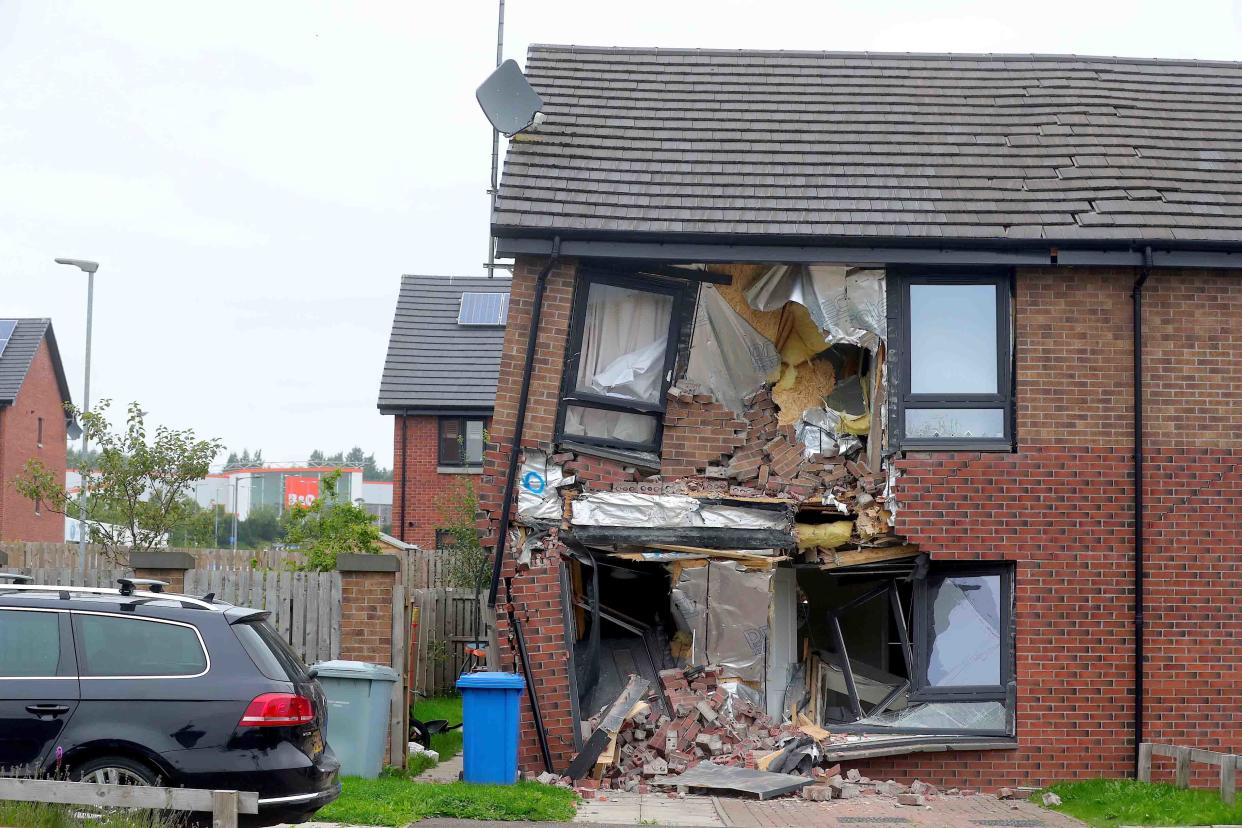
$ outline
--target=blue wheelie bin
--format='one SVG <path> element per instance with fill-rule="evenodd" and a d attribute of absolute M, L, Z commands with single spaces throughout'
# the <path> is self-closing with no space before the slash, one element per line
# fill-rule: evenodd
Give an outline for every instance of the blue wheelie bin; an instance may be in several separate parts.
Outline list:
<path fill-rule="evenodd" d="M 463 778 L 465 782 L 480 783 L 514 784 L 518 776 L 517 757 L 518 753 L 519 702 L 526 683 L 520 675 L 502 672 L 477 672 L 461 676 L 456 684 L 463 697 Z"/>

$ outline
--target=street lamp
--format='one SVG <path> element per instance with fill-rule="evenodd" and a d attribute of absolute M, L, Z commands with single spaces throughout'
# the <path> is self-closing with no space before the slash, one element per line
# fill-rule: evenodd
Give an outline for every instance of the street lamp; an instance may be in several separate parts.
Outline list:
<path fill-rule="evenodd" d="M 93 306 L 93 293 L 94 275 L 98 269 L 98 263 L 88 260 L 68 258 L 56 258 L 55 262 L 59 264 L 73 266 L 88 274 L 88 289 L 87 304 L 84 385 L 82 414 L 88 413 L 90 404 L 90 376 Z M 80 477 L 79 498 L 79 576 L 85 586 L 86 554 L 86 519 L 88 476 L 85 466 L 87 458 L 88 438 L 85 428 L 82 430 L 82 457 L 79 466 Z"/>

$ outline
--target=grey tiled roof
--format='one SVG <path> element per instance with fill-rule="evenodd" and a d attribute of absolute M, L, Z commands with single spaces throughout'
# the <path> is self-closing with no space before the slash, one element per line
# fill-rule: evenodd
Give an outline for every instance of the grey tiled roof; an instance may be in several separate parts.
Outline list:
<path fill-rule="evenodd" d="M 1242 64 L 1064 56 L 768 52 L 606 48 L 536 45 L 529 50 L 525 73 L 544 99 L 547 122 L 510 143 L 493 223 L 499 236 L 550 235 L 553 230 L 588 236 L 613 231 L 668 234 L 916 239 L 1179 240 L 1242 241 Z"/>
<path fill-rule="evenodd" d="M 378 406 L 383 413 L 399 413 L 403 411 L 491 410 L 494 405 L 499 362 L 504 335 L 504 327 L 458 326 L 457 321 L 461 297 L 464 292 L 508 293 L 511 279 L 507 278 L 457 277 L 417 275 L 405 275 L 402 280 L 380 387 Z"/>
<path fill-rule="evenodd" d="M 52 328 L 50 319 L 44 318 L 29 319 L 17 319 L 17 325 L 7 345 L 0 354 L 0 406 L 12 404 L 24 383 L 40 344 L 46 336 L 53 365 L 63 402 L 72 402 Z"/>

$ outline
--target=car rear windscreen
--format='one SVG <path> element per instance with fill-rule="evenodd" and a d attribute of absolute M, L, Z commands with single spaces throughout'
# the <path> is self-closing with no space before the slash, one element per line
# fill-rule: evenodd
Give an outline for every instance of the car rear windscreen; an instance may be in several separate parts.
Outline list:
<path fill-rule="evenodd" d="M 242 621 L 231 626 L 233 630 L 260 672 L 270 679 L 281 681 L 305 681 L 309 679 L 306 667 L 298 656 L 267 621 L 257 619 L 252 621 Z"/>

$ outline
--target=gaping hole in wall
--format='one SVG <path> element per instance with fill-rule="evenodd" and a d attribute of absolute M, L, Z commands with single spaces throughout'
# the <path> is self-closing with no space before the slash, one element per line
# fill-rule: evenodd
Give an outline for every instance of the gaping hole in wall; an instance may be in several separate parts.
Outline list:
<path fill-rule="evenodd" d="M 583 748 L 574 770 L 628 786 L 637 779 L 670 776 L 707 761 L 797 773 L 851 754 L 936 748 L 1014 734 L 1012 572 L 1001 565 L 934 562 L 895 532 L 898 484 L 888 430 L 890 360 L 887 353 L 886 275 L 881 269 L 828 266 L 710 266 L 704 280 L 670 278 L 668 268 L 623 274 L 585 262 L 575 288 L 555 444 L 523 453 L 514 543 L 521 568 L 556 556 L 566 564 L 567 631 Z M 989 374 L 1004 348 L 992 335 L 990 360 L 965 347 L 963 377 L 951 366 L 915 363 L 920 376 L 934 376 L 938 387 L 995 387 L 1003 380 Z M 961 285 L 986 339 L 1007 311 L 995 282 Z M 951 325 L 917 316 L 916 332 L 941 344 Z M 971 402 L 969 416 L 986 419 L 988 410 Z M 906 427 L 920 416 L 908 409 Z"/>

